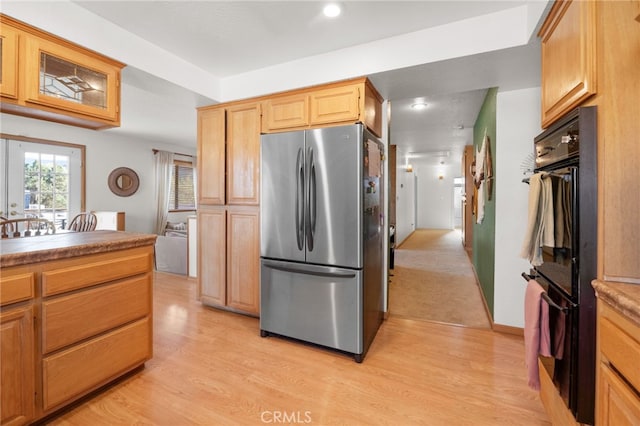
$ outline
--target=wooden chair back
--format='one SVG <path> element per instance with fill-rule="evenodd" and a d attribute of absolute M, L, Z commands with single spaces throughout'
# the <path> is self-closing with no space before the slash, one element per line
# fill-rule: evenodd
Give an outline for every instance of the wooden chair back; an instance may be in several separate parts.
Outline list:
<path fill-rule="evenodd" d="M 0 235 L 2 239 L 11 238 L 17 238 L 35 236 L 53 234 L 55 233 L 55 226 L 53 222 L 43 218 L 20 218 L 18 219 L 12 219 L 0 220 Z"/>
<path fill-rule="evenodd" d="M 66 229 L 78 232 L 94 231 L 96 227 L 97 223 L 97 218 L 95 214 L 91 213 L 80 213 L 74 217 Z"/>

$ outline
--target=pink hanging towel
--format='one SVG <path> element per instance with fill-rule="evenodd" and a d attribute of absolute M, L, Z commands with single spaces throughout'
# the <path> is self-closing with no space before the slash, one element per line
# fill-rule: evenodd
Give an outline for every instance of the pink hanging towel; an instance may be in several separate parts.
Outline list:
<path fill-rule="evenodd" d="M 540 285 L 538 282 L 532 279 L 528 281 L 525 294 L 524 311 L 525 315 L 524 320 L 524 328 L 525 360 L 528 372 L 528 386 L 535 390 L 540 390 L 538 362 L 538 354 L 545 356 L 550 356 L 549 307 L 547 303 L 541 297 L 545 290 Z"/>

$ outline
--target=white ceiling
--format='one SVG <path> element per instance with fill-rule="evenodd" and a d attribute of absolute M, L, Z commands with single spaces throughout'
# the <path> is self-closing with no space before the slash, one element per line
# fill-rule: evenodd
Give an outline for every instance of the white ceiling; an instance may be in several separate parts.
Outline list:
<path fill-rule="evenodd" d="M 320 16 L 325 2 L 309 1 L 174 1 L 76 1 L 77 5 L 218 78 L 225 79 L 309 57 L 391 38 L 432 27 L 443 26 L 458 21 L 529 4 L 536 1 L 342 1 L 343 13 L 333 21 Z M 539 44 L 534 36 L 527 45 L 369 74 L 372 80 L 385 99 L 391 100 L 391 142 L 398 145 L 401 151 L 427 153 L 442 151 L 458 158 L 463 146 L 472 142 L 472 128 L 488 87 L 499 87 L 504 90 L 539 86 Z M 193 107 L 212 101 L 179 86 L 128 66 L 123 73 L 122 127 L 111 131 L 146 139 L 182 141 L 184 145 L 195 146 L 196 129 L 193 120 Z M 423 98 L 430 106 L 419 113 L 408 106 L 417 98 Z M 326 67 L 340 67 L 335 62 Z"/>

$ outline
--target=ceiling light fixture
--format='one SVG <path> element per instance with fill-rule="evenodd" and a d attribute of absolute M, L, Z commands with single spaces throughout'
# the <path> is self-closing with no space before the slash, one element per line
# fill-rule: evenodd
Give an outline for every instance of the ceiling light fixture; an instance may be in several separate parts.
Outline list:
<path fill-rule="evenodd" d="M 411 105 L 411 108 L 417 110 L 421 110 L 426 108 L 428 104 L 424 102 L 418 102 Z"/>
<path fill-rule="evenodd" d="M 339 16 L 341 12 L 341 9 L 339 5 L 334 3 L 330 3 L 324 7 L 323 12 L 326 17 L 333 18 Z"/>

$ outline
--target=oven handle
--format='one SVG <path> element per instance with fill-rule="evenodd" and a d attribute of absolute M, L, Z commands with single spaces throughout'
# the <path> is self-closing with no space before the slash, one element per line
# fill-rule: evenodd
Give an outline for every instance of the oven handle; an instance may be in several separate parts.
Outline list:
<path fill-rule="evenodd" d="M 554 308 L 562 312 L 568 312 L 572 308 L 576 306 L 573 302 L 569 302 L 570 304 L 569 306 L 563 307 L 557 304 L 548 296 L 547 292 L 543 292 L 541 295 L 542 299 L 549 305 Z M 529 281 L 536 278 L 536 276 L 528 274 L 524 272 L 520 275 L 527 281 Z"/>

